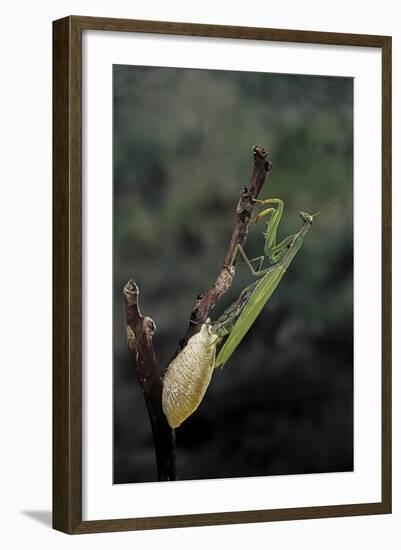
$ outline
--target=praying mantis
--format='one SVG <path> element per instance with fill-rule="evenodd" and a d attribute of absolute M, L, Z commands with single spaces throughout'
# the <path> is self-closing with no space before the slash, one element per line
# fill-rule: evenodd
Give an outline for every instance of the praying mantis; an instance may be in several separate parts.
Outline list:
<path fill-rule="evenodd" d="M 281 199 L 271 198 L 259 201 L 260 205 L 274 204 L 277 208 L 271 207 L 267 208 L 261 212 L 252 220 L 256 223 L 262 218 L 268 216 L 265 235 L 264 255 L 250 260 L 239 243 L 233 259 L 234 262 L 239 252 L 250 271 L 258 280 L 244 289 L 242 293 L 250 293 L 249 297 L 237 313 L 237 319 L 231 329 L 228 337 L 216 358 L 215 368 L 224 366 L 244 337 L 274 292 L 292 261 L 298 252 L 313 223 L 314 219 L 320 212 L 313 215 L 303 212 L 299 212 L 303 224 L 298 233 L 290 235 L 277 244 L 277 231 L 283 214 L 284 204 Z M 220 331 L 221 318 L 216 321 L 216 331 L 218 335 Z M 267 269 L 261 269 L 265 260 L 269 261 L 270 265 Z M 260 264 L 255 271 L 252 264 L 255 260 Z"/>
<path fill-rule="evenodd" d="M 282 200 L 277 198 L 270 198 L 255 201 L 262 206 L 272 205 L 262 211 L 251 220 L 256 223 L 264 217 L 268 217 L 266 226 L 264 252 L 262 256 L 249 260 L 241 246 L 237 245 L 230 267 L 231 268 L 239 253 L 251 272 L 257 279 L 245 288 L 238 297 L 215 322 L 211 322 L 209 318 L 202 326 L 199 332 L 190 338 L 187 345 L 169 365 L 164 376 L 162 402 L 164 412 L 171 427 L 176 428 L 197 409 L 205 394 L 210 382 L 214 369 L 225 365 L 251 327 L 277 287 L 289 266 L 301 247 L 304 239 L 312 226 L 314 219 L 321 211 L 313 215 L 300 211 L 300 216 L 303 223 L 301 228 L 297 233 L 290 235 L 277 244 L 277 231 L 283 214 L 284 204 Z M 216 348 L 227 335 L 227 338 L 216 358 Z M 265 259 L 270 263 L 269 267 L 262 269 Z M 251 264 L 255 261 L 259 262 L 256 271 Z"/>

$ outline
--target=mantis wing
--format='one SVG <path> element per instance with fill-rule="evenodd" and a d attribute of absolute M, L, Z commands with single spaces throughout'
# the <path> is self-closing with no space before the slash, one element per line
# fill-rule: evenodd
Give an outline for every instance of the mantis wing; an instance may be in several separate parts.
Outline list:
<path fill-rule="evenodd" d="M 286 270 L 282 264 L 276 264 L 270 268 L 260 281 L 253 292 L 249 300 L 242 311 L 234 327 L 220 351 L 217 357 L 215 367 L 223 367 L 235 350 L 254 322 L 280 282 Z"/>

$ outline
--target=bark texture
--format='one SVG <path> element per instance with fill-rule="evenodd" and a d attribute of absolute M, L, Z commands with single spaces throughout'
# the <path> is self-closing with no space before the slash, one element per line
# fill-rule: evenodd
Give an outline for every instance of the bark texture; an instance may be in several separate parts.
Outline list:
<path fill-rule="evenodd" d="M 123 290 L 126 307 L 126 321 L 128 346 L 134 358 L 138 380 L 143 392 L 151 424 L 157 464 L 158 477 L 159 481 L 170 481 L 176 479 L 176 456 L 174 431 L 169 425 L 163 411 L 162 404 L 163 374 L 156 361 L 153 345 L 153 339 L 156 329 L 156 325 L 150 317 L 142 316 L 139 306 L 139 288 L 134 280 L 130 279 L 126 284 Z M 236 252 L 238 244 L 244 246 L 247 238 L 249 225 L 254 207 L 259 194 L 268 173 L 271 169 L 271 164 L 267 159 L 268 151 L 263 147 L 256 144 L 253 148 L 253 168 L 249 184 L 241 192 L 235 213 L 234 226 L 220 270 L 213 285 L 205 294 L 197 296 L 191 315 L 188 328 L 178 347 L 175 356 L 185 347 L 189 339 L 200 330 L 202 325 L 207 319 L 220 299 L 227 291 L 231 285 L 235 274 Z"/>

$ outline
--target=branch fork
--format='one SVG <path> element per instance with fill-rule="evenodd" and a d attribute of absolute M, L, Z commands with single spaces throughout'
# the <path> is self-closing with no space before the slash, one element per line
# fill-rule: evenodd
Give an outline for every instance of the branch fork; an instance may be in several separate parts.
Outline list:
<path fill-rule="evenodd" d="M 134 359 L 139 383 L 143 392 L 152 428 L 159 481 L 167 481 L 176 479 L 176 458 L 174 430 L 169 426 L 162 408 L 162 391 L 163 387 L 162 372 L 158 367 L 153 346 L 153 337 L 156 331 L 156 325 L 150 317 L 142 316 L 139 306 L 139 288 L 134 280 L 130 279 L 124 287 L 123 291 L 126 307 L 126 325 L 128 346 Z M 268 152 L 263 146 L 255 145 L 253 149 L 253 169 L 249 184 L 242 190 L 236 207 L 233 231 L 220 270 L 212 287 L 205 293 L 197 296 L 190 317 L 189 326 L 180 342 L 175 357 L 192 336 L 197 333 L 205 322 L 220 299 L 229 290 L 235 275 L 236 251 L 239 245 L 243 247 L 246 241 L 254 207 L 260 191 L 271 168 L 271 162 L 267 160 Z"/>

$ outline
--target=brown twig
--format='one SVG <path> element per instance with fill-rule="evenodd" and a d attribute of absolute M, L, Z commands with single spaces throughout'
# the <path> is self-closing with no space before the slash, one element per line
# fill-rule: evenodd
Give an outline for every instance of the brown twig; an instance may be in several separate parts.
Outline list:
<path fill-rule="evenodd" d="M 126 307 L 127 339 L 129 348 L 135 360 L 137 376 L 144 395 L 151 424 L 156 457 L 158 477 L 158 481 L 170 481 L 176 479 L 176 462 L 175 439 L 174 431 L 170 427 L 162 409 L 162 382 L 157 364 L 153 347 L 153 338 L 156 328 L 154 321 L 150 317 L 142 316 L 139 307 L 139 288 L 131 278 L 124 287 L 123 291 Z"/>
<path fill-rule="evenodd" d="M 129 348 L 135 360 L 138 380 L 143 391 L 152 428 L 159 480 L 167 481 L 176 479 L 176 459 L 174 430 L 170 428 L 162 408 L 162 375 L 158 368 L 153 347 L 153 336 L 157 327 L 151 318 L 141 316 L 139 305 L 139 288 L 131 278 L 125 286 L 123 290 L 126 306 L 127 340 Z M 200 330 L 201 324 L 204 323 L 219 300 L 229 288 L 235 275 L 235 254 L 238 244 L 244 246 L 248 233 L 248 229 L 256 199 L 265 181 L 266 176 L 271 168 L 271 164 L 267 159 L 267 150 L 260 146 L 253 146 L 254 163 L 252 174 L 249 185 L 244 188 L 237 204 L 234 227 L 221 269 L 215 282 L 206 294 L 198 296 L 192 312 L 189 326 L 183 339 L 180 343 L 180 349 L 185 346 L 190 337 Z"/>
<path fill-rule="evenodd" d="M 267 159 L 268 151 L 263 147 L 256 144 L 253 148 L 254 162 L 253 169 L 249 185 L 245 187 L 241 193 L 237 206 L 234 227 L 221 269 L 213 285 L 205 295 L 198 295 L 190 317 L 190 322 L 184 337 L 180 342 L 180 350 L 184 347 L 191 336 L 198 332 L 201 326 L 207 319 L 214 308 L 220 299 L 227 291 L 231 285 L 235 274 L 235 265 L 236 261 L 235 254 L 238 244 L 244 246 L 248 233 L 248 229 L 256 199 L 265 181 L 267 174 L 271 169 L 271 163 Z"/>

